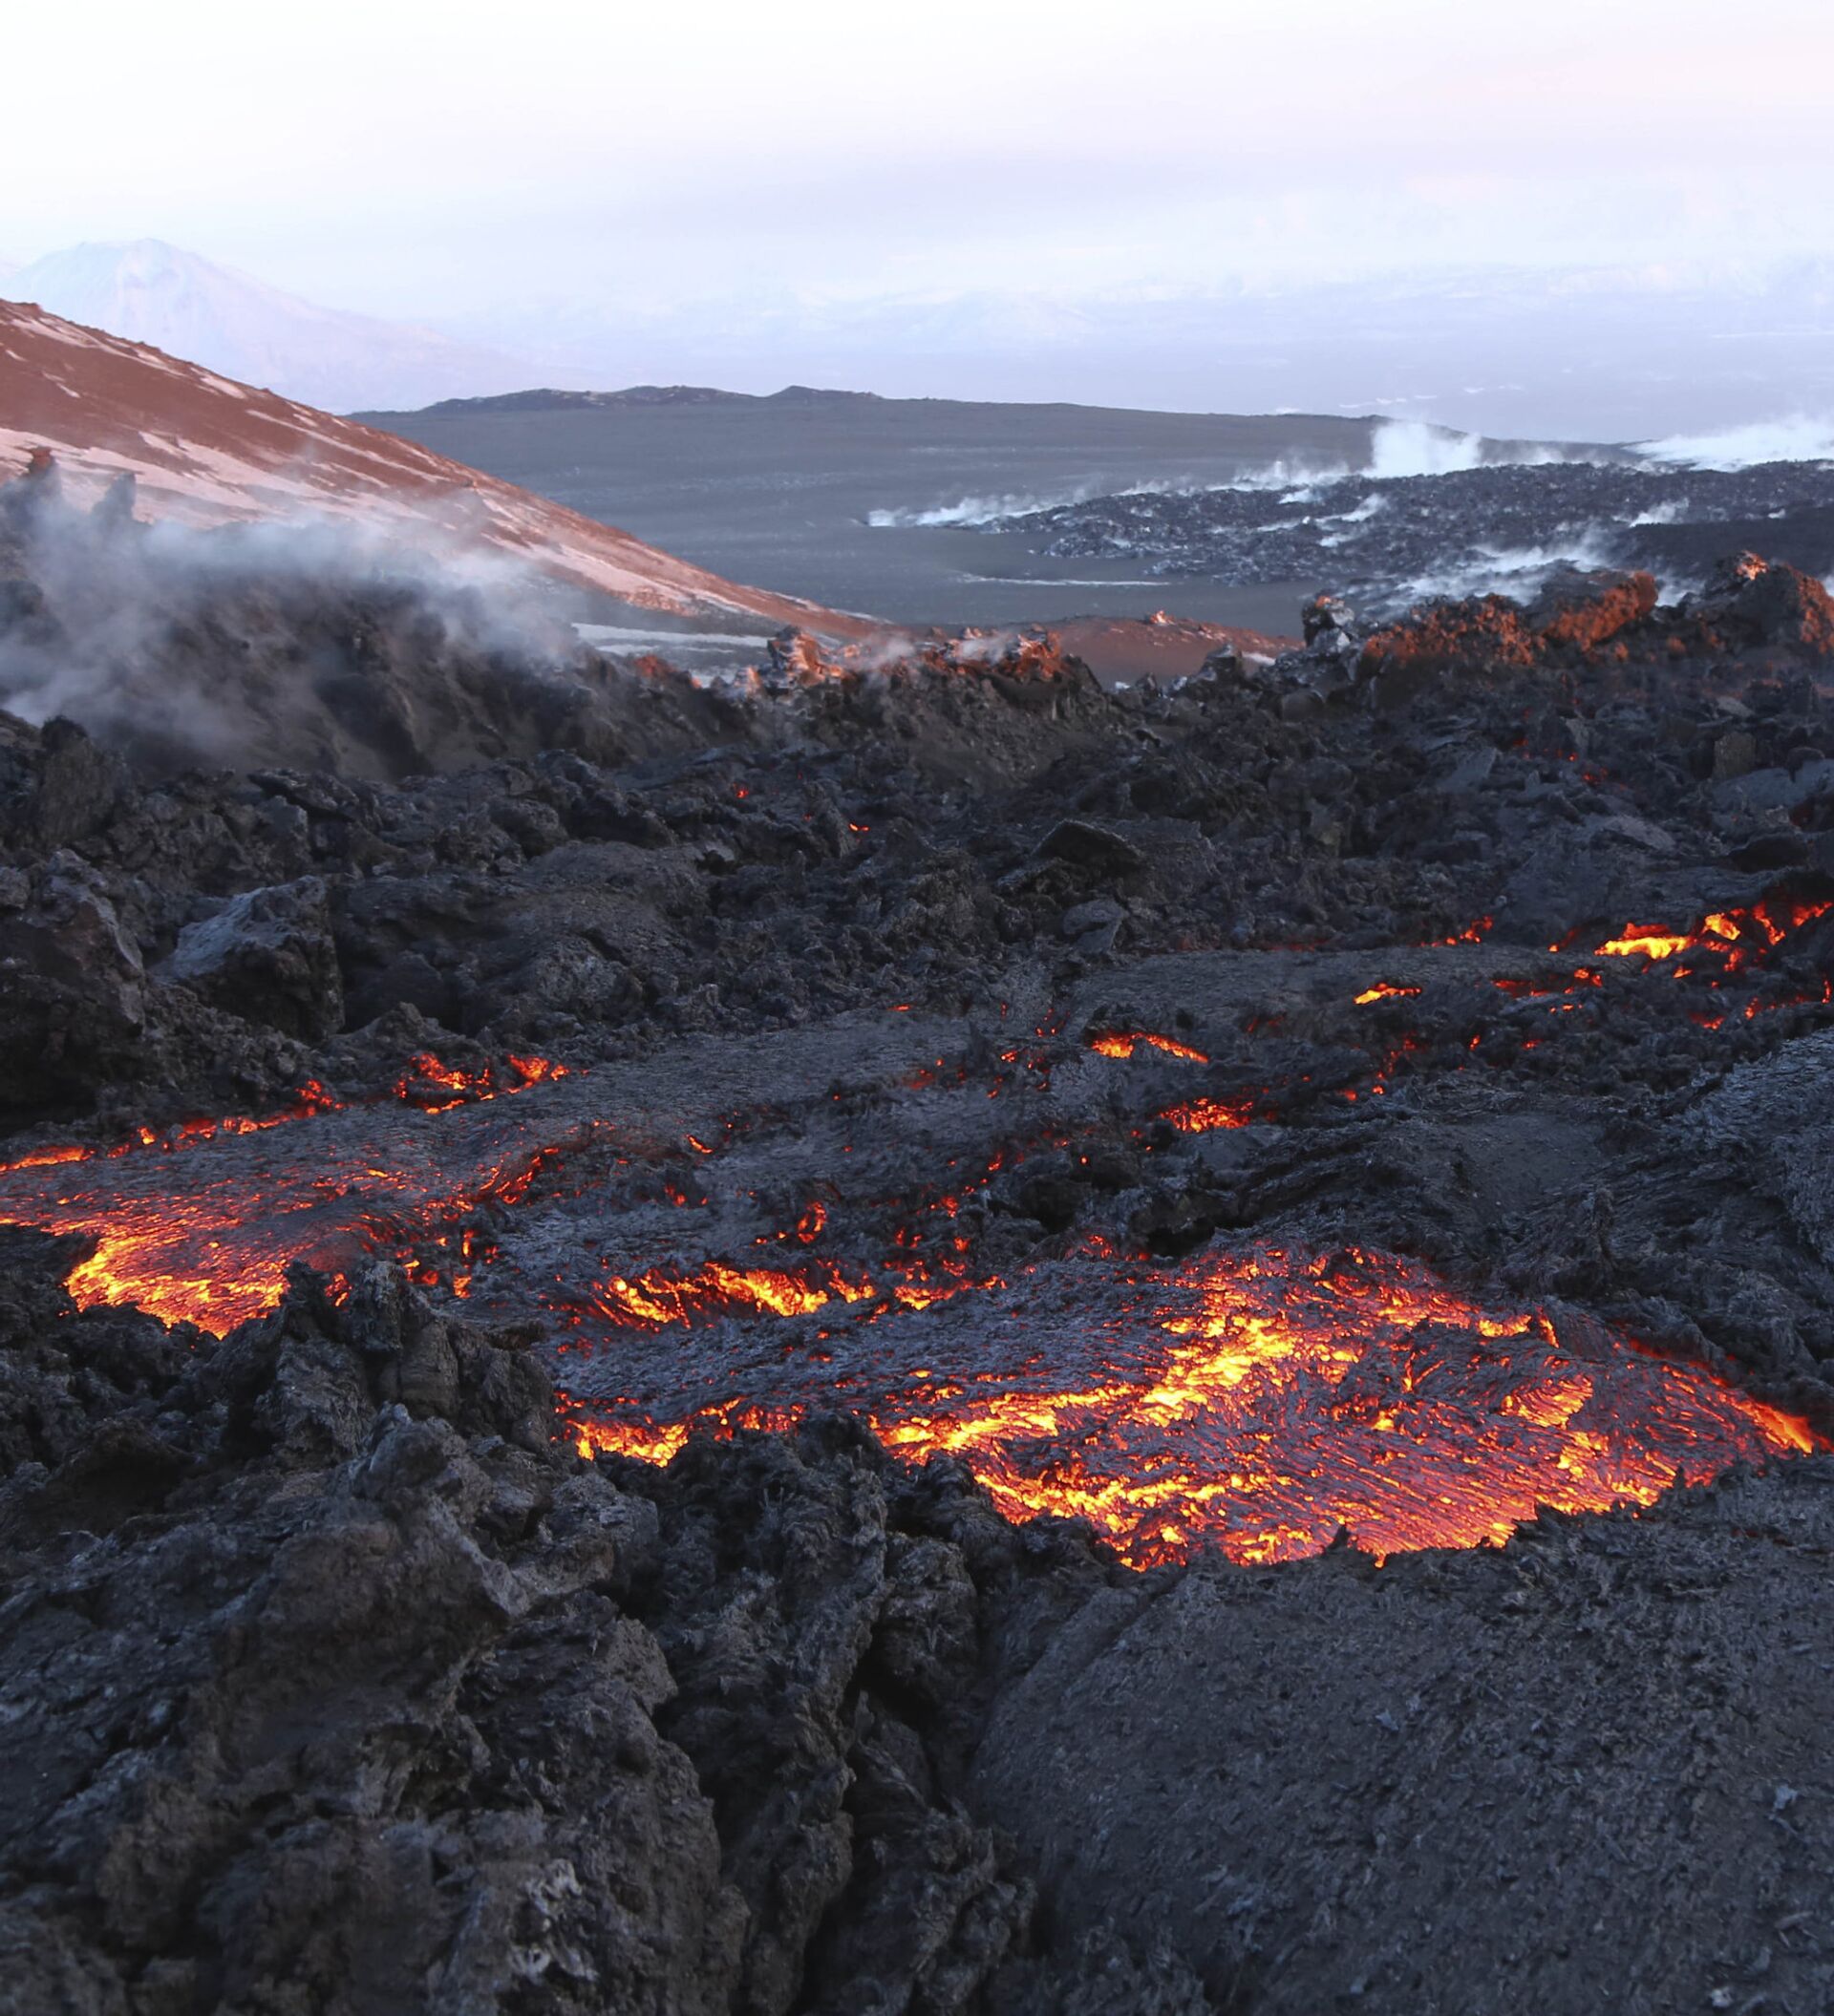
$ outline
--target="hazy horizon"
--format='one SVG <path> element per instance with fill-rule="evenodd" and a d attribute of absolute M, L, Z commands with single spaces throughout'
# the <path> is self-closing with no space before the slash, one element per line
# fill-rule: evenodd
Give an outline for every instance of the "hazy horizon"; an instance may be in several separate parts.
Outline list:
<path fill-rule="evenodd" d="M 1834 136 L 1822 113 L 1834 25 L 1823 7 L 1785 0 L 1728 31 L 1702 0 L 1478 13 L 1445 0 L 1407 0 L 1379 13 L 1338 0 L 1293 0 L 1274 20 L 1246 9 L 1150 0 L 1124 28 L 1014 0 L 943 0 L 910 22 L 866 19 L 830 0 L 799 0 L 765 16 L 703 0 L 642 20 L 548 0 L 520 12 L 406 0 L 379 13 L 332 0 L 304 27 L 198 0 L 182 16 L 32 17 L 12 32 L 20 75 L 80 79 L 80 145 L 61 93 L 35 91 L 9 109 L 8 144 L 19 169 L 0 186 L 0 255 L 25 264 L 70 244 L 162 238 L 331 309 L 411 322 L 595 384 L 706 381 L 753 392 L 798 380 L 903 395 L 1058 398 L 1180 410 L 1366 410 L 1496 431 L 1622 438 L 1834 410 Z"/>

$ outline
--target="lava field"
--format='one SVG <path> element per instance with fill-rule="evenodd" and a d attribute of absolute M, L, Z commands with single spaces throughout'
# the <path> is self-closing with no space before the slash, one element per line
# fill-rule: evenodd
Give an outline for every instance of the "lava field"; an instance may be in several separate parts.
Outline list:
<path fill-rule="evenodd" d="M 1672 593 L 1699 585 L 1726 554 L 1746 546 L 1822 577 L 1834 573 L 1834 465 L 1805 461 L 1724 470 L 1669 467 L 1601 450 L 1594 458 L 1495 465 L 1403 477 L 1293 471 L 1289 479 L 1192 491 L 1147 491 L 1091 499 L 990 521 L 985 529 L 1024 534 L 1054 558 L 1127 559 L 1149 574 L 1243 584 L 1325 582 L 1372 616 L 1392 617 L 1429 596 L 1533 592 L 1561 566 L 1649 569 Z"/>
<path fill-rule="evenodd" d="M 1834 1807 L 1820 1763 L 1834 1656 L 1819 1582 L 1834 1540 L 1834 605 L 1813 579 L 1740 555 L 1678 607 L 1630 575 L 1569 584 L 1534 604 L 1442 603 L 1367 633 L 1327 602 L 1273 665 L 1220 650 L 1198 680 L 1108 693 L 1048 636 L 939 646 L 869 668 L 784 637 L 756 677 L 722 683 L 569 659 L 545 750 L 512 726 L 535 665 L 440 633 L 440 771 L 409 768 L 417 618 L 342 587 L 370 637 L 368 715 L 339 714 L 346 773 L 313 767 L 335 693 L 244 699 L 238 767 L 187 768 L 171 736 L 0 716 L 0 1755 L 22 1793 L 0 1828 L 0 1956 L 30 2007 L 1155 2011 L 1820 2008 L 1834 1990 L 1824 1915 Z M 0 513 L 35 677 L 77 622 L 33 569 L 64 506 Z M 211 636 L 286 624 L 266 583 L 213 582 Z"/>

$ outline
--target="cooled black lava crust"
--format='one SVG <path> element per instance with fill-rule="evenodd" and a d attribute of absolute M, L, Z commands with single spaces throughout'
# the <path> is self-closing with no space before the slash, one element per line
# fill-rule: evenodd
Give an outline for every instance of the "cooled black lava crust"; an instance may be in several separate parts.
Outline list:
<path fill-rule="evenodd" d="M 1594 465 L 1563 460 L 1540 466 L 1501 466 L 1394 478 L 1353 476 L 1308 477 L 1299 463 L 1289 481 L 1258 487 L 1110 496 L 997 520 L 993 530 L 1019 533 L 1054 558 L 1130 559 L 1150 574 L 1240 584 L 1317 580 L 1348 595 L 1371 615 L 1394 615 L 1424 595 L 1529 585 L 1559 562 L 1651 570 L 1674 591 L 1696 584 L 1723 554 L 1745 546 L 1821 577 L 1834 572 L 1834 463 L 1781 463 L 1728 472 L 1633 465 L 1612 458 Z"/>

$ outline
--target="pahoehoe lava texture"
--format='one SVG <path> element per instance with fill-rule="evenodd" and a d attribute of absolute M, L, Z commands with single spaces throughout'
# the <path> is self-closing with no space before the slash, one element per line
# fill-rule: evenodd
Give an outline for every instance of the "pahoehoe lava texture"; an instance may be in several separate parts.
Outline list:
<path fill-rule="evenodd" d="M 130 2016 L 230 2011 L 1316 2011 L 1818 2010 L 1834 1995 L 1829 1917 L 1834 1380 L 1834 608 L 1812 579 L 1742 555 L 1678 609 L 1635 576 L 1568 584 L 1535 604 L 1441 604 L 1366 634 L 1329 603 L 1307 611 L 1308 646 L 1269 667 L 1225 652 L 1179 690 L 1105 692 L 1048 638 L 979 639 L 868 671 L 783 638 L 758 677 L 708 690 L 664 668 L 574 668 L 561 750 L 516 738 L 528 663 L 439 660 L 440 735 L 338 774 L 300 761 L 327 717 L 284 707 L 285 597 L 251 641 L 239 769 L 186 772 L 134 738 L 131 688 L 92 721 L 0 724 L 0 2009 Z M 4 605 L 44 667 L 56 652 L 22 542 Z M 409 638 L 341 676 L 413 692 Z"/>

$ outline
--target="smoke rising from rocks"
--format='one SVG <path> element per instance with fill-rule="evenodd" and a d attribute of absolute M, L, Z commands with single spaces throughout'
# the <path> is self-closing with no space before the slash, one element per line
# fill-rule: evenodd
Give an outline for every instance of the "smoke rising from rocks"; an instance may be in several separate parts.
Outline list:
<path fill-rule="evenodd" d="M 408 545 L 355 523 L 302 520 L 204 528 L 137 520 L 131 477 L 85 511 L 67 499 L 51 461 L 0 493 L 0 706 L 35 724 L 68 714 L 148 772 L 245 760 L 250 749 L 286 750 L 296 762 L 353 763 L 357 773 L 383 775 L 432 766 L 470 734 L 481 755 L 501 741 L 519 709 L 531 719 L 580 694 L 600 661 L 581 649 L 551 586 L 509 557 L 460 546 Z"/>

